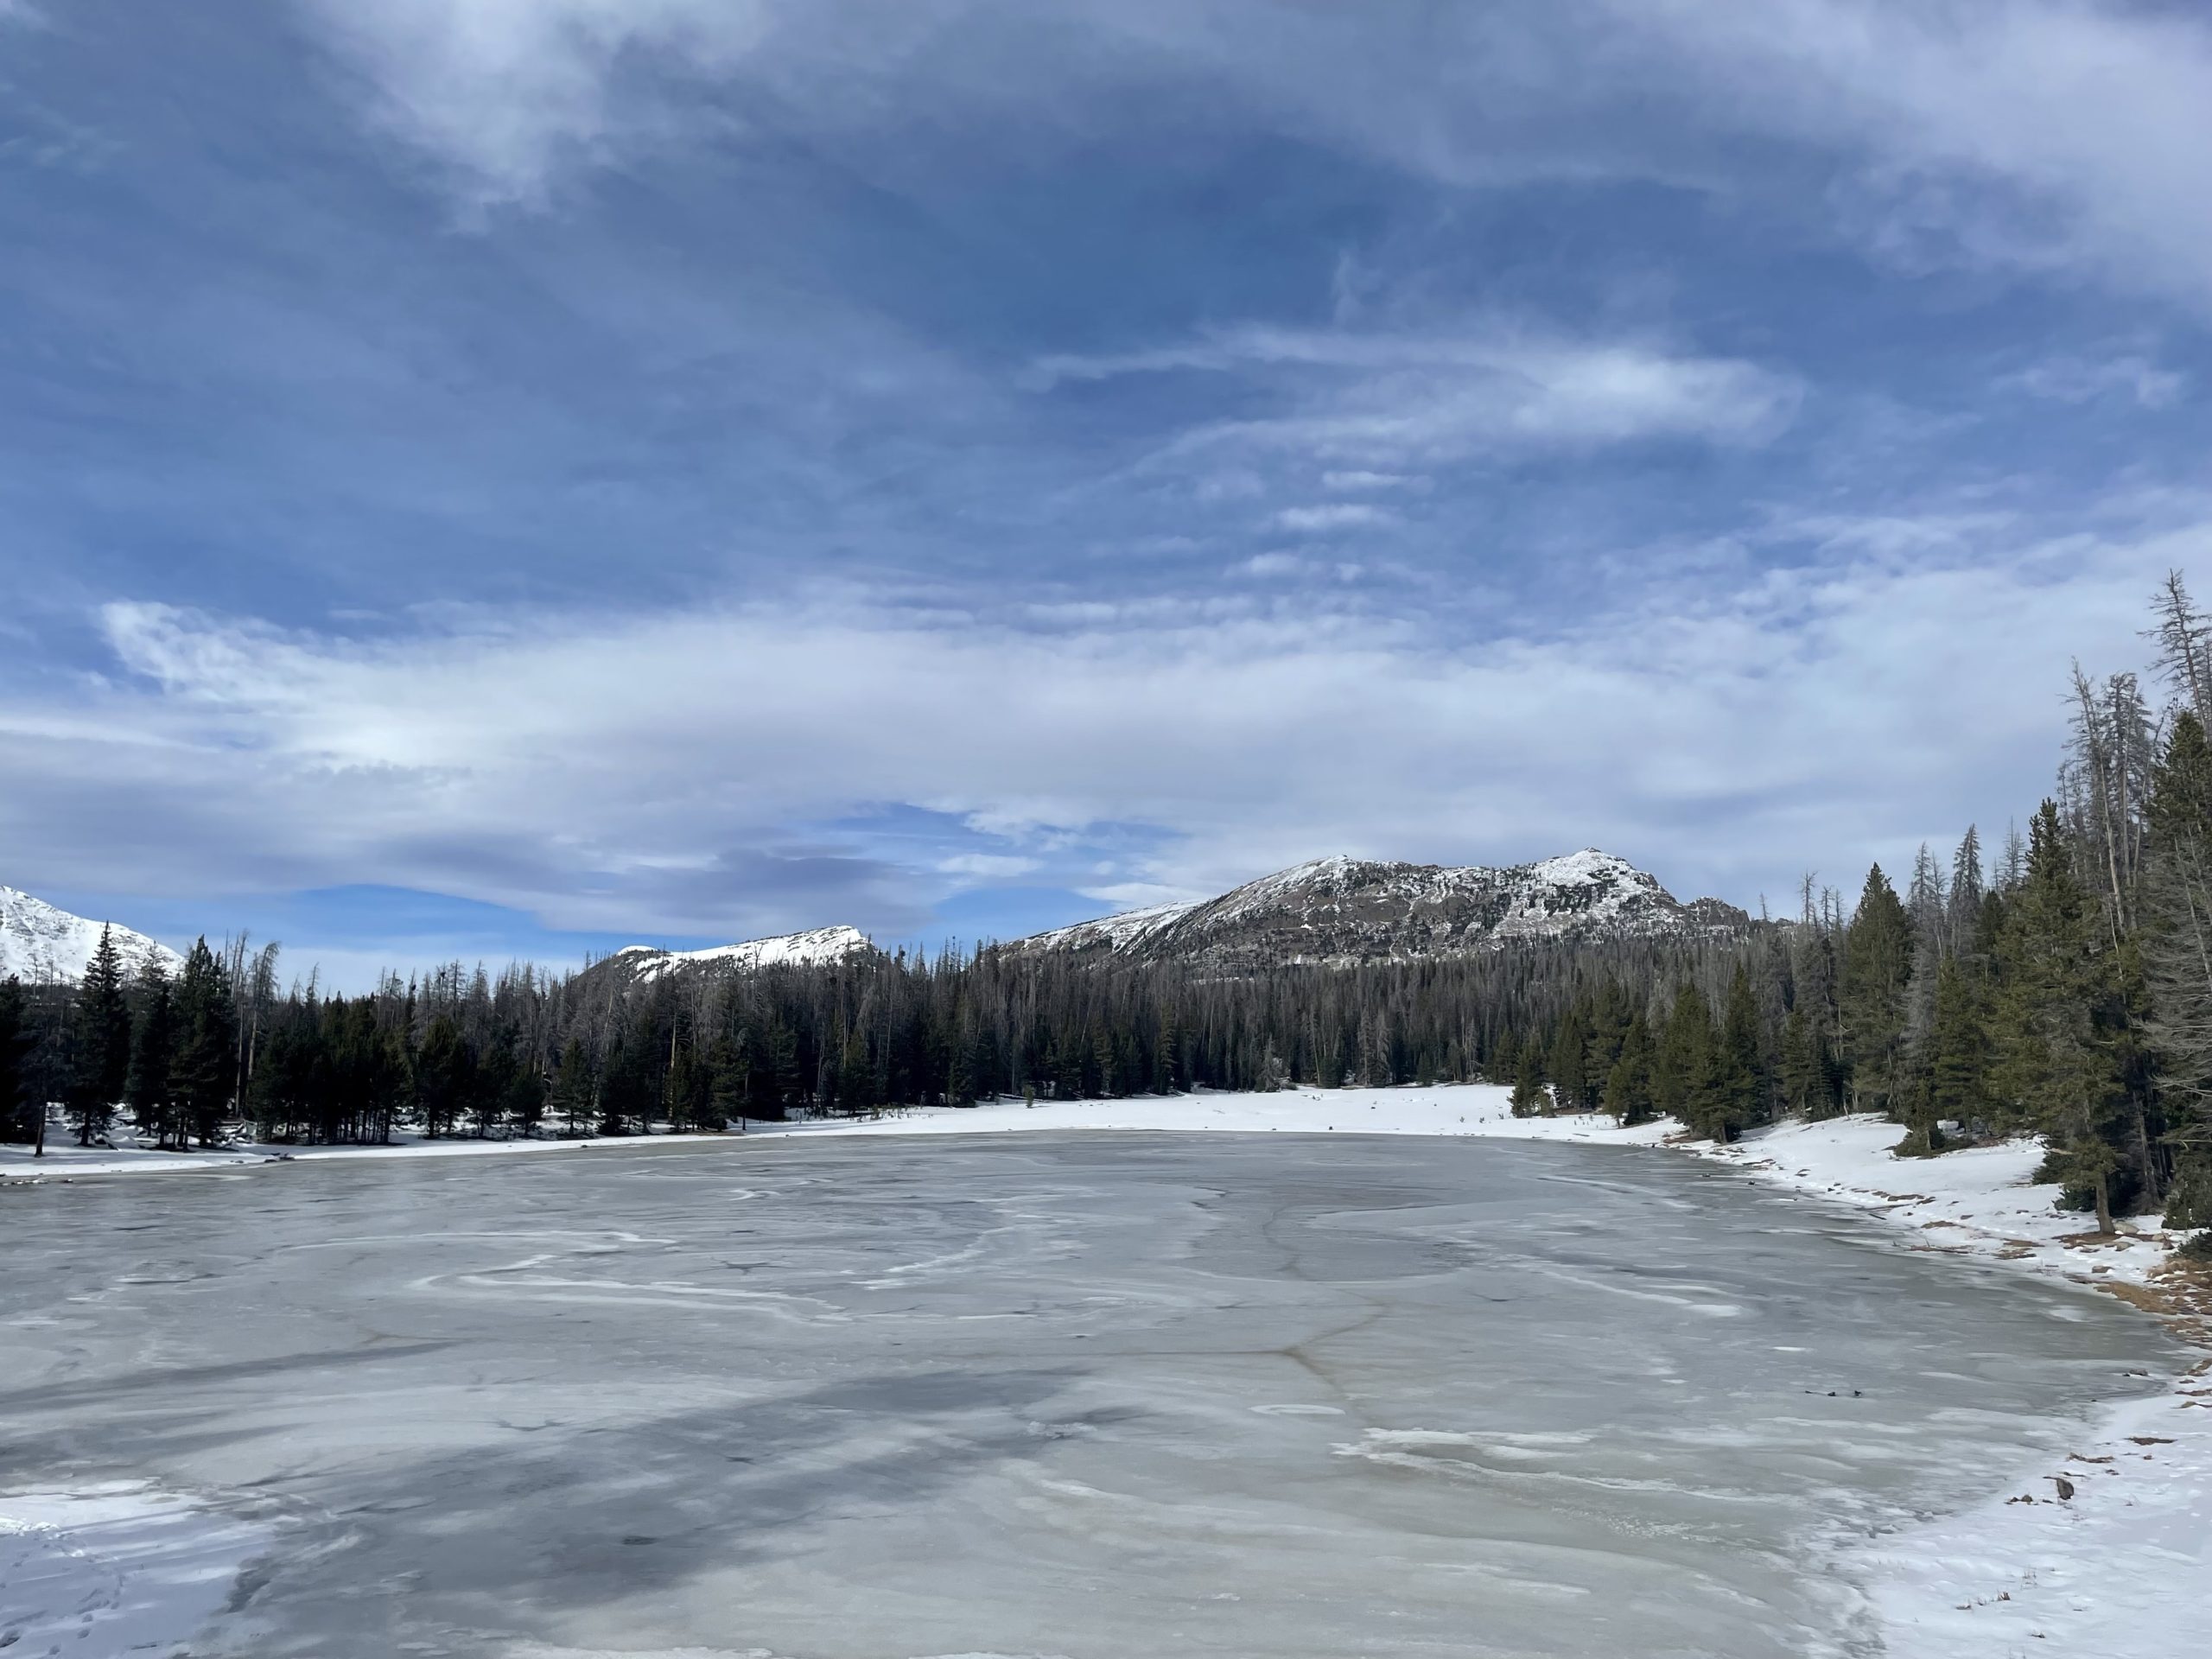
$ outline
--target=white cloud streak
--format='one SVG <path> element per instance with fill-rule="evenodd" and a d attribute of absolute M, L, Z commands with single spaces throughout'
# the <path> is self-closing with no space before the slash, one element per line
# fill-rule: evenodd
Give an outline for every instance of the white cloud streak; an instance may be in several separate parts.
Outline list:
<path fill-rule="evenodd" d="M 1228 444 L 1303 451 L 1325 461 L 1368 461 L 1372 466 L 1333 469 L 1330 476 L 1371 480 L 1389 475 L 1375 469 L 1397 462 L 1442 462 L 1497 448 L 1586 448 L 1663 439 L 1734 445 L 1764 443 L 1793 420 L 1803 392 L 1795 377 L 1742 359 L 1681 352 L 1635 340 L 1573 340 L 1502 325 L 1455 332 L 1381 334 L 1244 326 L 1171 346 L 1112 355 L 1049 355 L 1034 364 L 1031 385 L 1042 391 L 1059 383 L 1172 372 L 1240 375 L 1274 386 L 1287 409 L 1279 416 L 1204 424 L 1179 441 L 1183 452 Z"/>
<path fill-rule="evenodd" d="M 259 891 L 368 880 L 524 907 L 550 925 L 699 935 L 849 918 L 792 913 L 778 851 L 789 829 L 890 801 L 1029 830 L 1038 840 L 1000 855 L 1020 860 L 1108 823 L 1148 825 L 1166 840 L 1103 884 L 1202 892 L 1325 850 L 1450 860 L 1522 858 L 1594 842 L 1641 860 L 1675 886 L 1748 901 L 1783 892 L 1801 860 L 1847 880 L 1869 858 L 2031 808 L 2054 757 L 2064 664 L 2133 664 L 2144 594 L 2168 565 L 2212 562 L 2212 528 L 2126 541 L 2021 544 L 1967 565 L 1896 556 L 1891 533 L 1840 566 L 1759 576 L 1732 594 L 1591 616 L 1569 632 L 1449 649 L 1404 626 L 1313 607 L 1201 625 L 1085 627 L 1046 638 L 980 623 L 938 629 L 869 612 L 734 610 L 596 621 L 580 617 L 360 645 L 137 603 L 110 607 L 103 622 L 124 677 L 57 706 L 19 697 L 0 708 L 16 764 L 0 825 L 27 868 L 57 887 L 111 887 L 124 859 L 145 891 Z M 819 901 L 880 907 L 862 925 L 1018 867 L 938 853 Z"/>

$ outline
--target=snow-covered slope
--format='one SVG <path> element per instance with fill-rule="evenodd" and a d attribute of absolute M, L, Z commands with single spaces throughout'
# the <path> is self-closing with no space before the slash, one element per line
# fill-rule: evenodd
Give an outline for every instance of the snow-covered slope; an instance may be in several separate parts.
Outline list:
<path fill-rule="evenodd" d="M 1200 900 L 1160 905 L 1074 925 L 1031 937 L 1020 942 L 1023 948 L 1083 950 L 1102 948 L 1116 952 L 1129 950 L 1158 931 L 1169 926 L 1199 906 Z"/>
<path fill-rule="evenodd" d="M 642 944 L 626 947 L 607 960 L 634 982 L 650 982 L 670 972 L 696 968 L 747 973 L 774 966 L 815 966 L 830 964 L 868 954 L 874 949 L 866 937 L 850 925 L 841 925 L 794 934 L 757 939 L 690 951 L 671 951 Z"/>
<path fill-rule="evenodd" d="M 1744 912 L 1713 899 L 1679 903 L 1652 877 L 1619 857 L 1593 849 L 1522 866 L 1453 868 L 1331 856 L 1262 877 L 1210 901 L 1152 907 L 1037 935 L 1007 947 L 1018 951 L 1065 950 L 1240 968 L 1295 962 L 1332 963 L 1462 954 L 1517 943 L 1654 936 L 1733 930 L 1749 923 Z"/>
<path fill-rule="evenodd" d="M 104 924 L 76 916 L 11 887 L 0 886 L 0 981 L 13 975 L 26 982 L 79 980 L 98 944 Z M 158 959 L 172 976 L 182 969 L 182 959 L 177 952 L 142 934 L 118 925 L 111 927 L 111 937 L 127 976 L 137 973 L 149 956 Z"/>

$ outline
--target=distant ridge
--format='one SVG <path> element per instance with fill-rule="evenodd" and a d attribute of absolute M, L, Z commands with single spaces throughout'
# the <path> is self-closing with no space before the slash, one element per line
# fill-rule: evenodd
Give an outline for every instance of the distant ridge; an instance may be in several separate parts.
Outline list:
<path fill-rule="evenodd" d="M 779 966 L 821 966 L 871 955 L 876 950 L 868 938 L 853 926 L 840 925 L 814 930 L 685 951 L 674 951 L 643 944 L 626 946 L 587 970 L 618 977 L 632 984 L 649 984 L 671 973 L 703 972 L 746 973 Z"/>
<path fill-rule="evenodd" d="M 11 887 L 0 886 L 0 981 L 14 975 L 26 983 L 55 981 L 79 982 L 97 946 L 104 925 L 108 925 L 126 976 L 137 974 L 149 957 L 157 958 L 172 976 L 181 970 L 184 959 L 175 950 L 134 930 L 81 918 Z"/>
<path fill-rule="evenodd" d="M 1677 900 L 1652 876 L 1615 855 L 1588 849 L 1511 868 L 1447 867 L 1329 856 L 1264 876 L 1212 899 L 1152 906 L 1039 933 L 1000 948 L 1014 954 L 1067 953 L 1247 969 L 1297 963 L 1333 965 L 1460 955 L 1554 940 L 1593 940 L 1733 932 L 1750 925 L 1746 912 L 1715 899 Z"/>

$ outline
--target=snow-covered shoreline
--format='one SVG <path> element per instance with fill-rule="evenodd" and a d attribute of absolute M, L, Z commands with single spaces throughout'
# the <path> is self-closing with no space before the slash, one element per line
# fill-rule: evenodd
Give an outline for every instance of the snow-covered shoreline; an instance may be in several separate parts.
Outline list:
<path fill-rule="evenodd" d="M 754 1127 L 751 1134 L 588 1141 L 434 1141 L 362 1149 L 247 1147 L 188 1154 L 53 1147 L 41 1168 L 10 1149 L 0 1175 L 51 1179 L 259 1165 L 285 1153 L 302 1160 L 567 1152 L 689 1143 L 728 1148 L 797 1137 L 968 1135 L 1063 1129 L 1484 1136 L 1606 1145 L 1707 1159 L 1760 1183 L 1863 1211 L 1894 1229 L 1904 1248 L 1970 1257 L 2116 1292 L 2139 1306 L 2178 1318 L 2187 1311 L 2187 1286 L 2171 1254 L 2179 1241 L 2140 1221 L 2117 1239 L 2097 1239 L 2081 1217 L 2056 1210 L 2056 1188 L 2031 1183 L 2042 1149 L 2029 1140 L 1916 1160 L 1891 1156 L 1898 1128 L 1866 1116 L 1776 1126 L 1727 1147 L 1688 1140 L 1667 1122 L 1623 1130 L 1600 1116 L 1514 1118 L 1502 1088 L 1464 1086 L 1198 1096 L 916 1109 L 871 1119 Z M 2109 1406 L 2046 1465 L 2020 1469 L 1985 1503 L 1867 1543 L 1846 1565 L 1865 1584 L 1892 1654 L 1936 1659 L 1999 1659 L 2067 1648 L 2119 1659 L 2174 1659 L 2194 1648 L 2189 1582 L 2212 1582 L 2212 1381 L 2202 1370 L 2171 1392 Z M 16 1498 L 0 1497 L 0 1537 L 21 1516 Z"/>

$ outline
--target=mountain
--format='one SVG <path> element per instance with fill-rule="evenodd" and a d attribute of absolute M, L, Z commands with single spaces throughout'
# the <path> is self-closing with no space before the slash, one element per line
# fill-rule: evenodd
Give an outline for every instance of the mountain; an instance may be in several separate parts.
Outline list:
<path fill-rule="evenodd" d="M 1209 901 L 1155 906 L 1054 930 L 1001 947 L 1014 953 L 1058 951 L 1145 961 L 1178 960 L 1207 967 L 1241 970 L 1300 962 L 1334 965 L 1471 953 L 1529 943 L 1732 932 L 1750 925 L 1746 912 L 1714 899 L 1678 902 L 1651 876 L 1617 856 L 1592 849 L 1529 864 L 1499 868 L 1446 867 L 1331 857 L 1265 876 Z"/>
<path fill-rule="evenodd" d="M 104 924 L 76 916 L 13 887 L 0 886 L 0 981 L 15 975 L 27 984 L 50 980 L 79 981 L 99 941 Z M 142 934 L 118 925 L 110 930 L 126 975 L 135 975 L 149 955 L 159 959 L 172 976 L 181 971 L 184 960 L 177 952 Z"/>
<path fill-rule="evenodd" d="M 874 954 L 874 947 L 864 935 L 849 925 L 840 925 L 812 931 L 681 952 L 641 944 L 625 947 L 593 966 L 590 971 L 615 976 L 632 984 L 648 984 L 668 974 L 699 970 L 743 973 L 778 966 L 820 966 Z"/>

